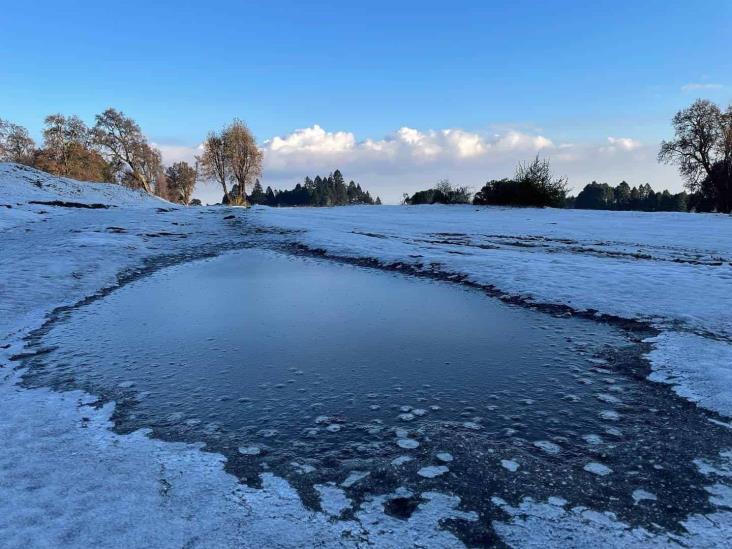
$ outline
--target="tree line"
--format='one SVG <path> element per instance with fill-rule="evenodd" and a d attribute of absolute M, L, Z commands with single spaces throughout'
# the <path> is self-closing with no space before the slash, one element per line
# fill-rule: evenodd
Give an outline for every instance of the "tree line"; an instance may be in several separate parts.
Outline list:
<path fill-rule="evenodd" d="M 50 115 L 44 119 L 43 143 L 38 148 L 25 127 L 0 119 L 0 160 L 25 164 L 58 176 L 93 182 L 114 182 L 158 196 L 170 201 L 184 204 L 201 203 L 191 198 L 197 182 L 202 179 L 217 181 L 222 187 L 227 204 L 246 204 L 246 186 L 261 174 L 262 155 L 251 132 L 243 122 L 237 119 L 220 131 L 209 133 L 203 145 L 203 150 L 192 166 L 183 160 L 164 167 L 160 150 L 149 143 L 137 122 L 120 111 L 110 108 L 95 117 L 94 126 L 87 126 L 78 116 Z M 233 190 L 229 192 L 228 184 L 233 185 Z"/>
<path fill-rule="evenodd" d="M 347 185 L 341 171 L 337 169 L 325 178 L 317 175 L 313 178 L 306 177 L 302 184 L 298 182 L 292 190 L 274 190 L 268 186 L 264 192 L 258 180 L 255 182 L 252 194 L 248 196 L 248 201 L 253 204 L 258 204 L 272 206 L 308 206 L 319 207 L 353 205 L 381 205 L 381 199 L 377 196 L 374 200 L 368 191 L 364 191 L 361 185 L 351 180 Z"/>
<path fill-rule="evenodd" d="M 114 182 L 153 194 L 174 202 L 189 204 L 198 176 L 198 169 L 185 162 L 178 162 L 167 167 L 163 166 L 161 152 L 149 143 L 136 122 L 116 109 L 110 108 L 95 116 L 95 124 L 90 127 L 76 115 L 51 114 L 44 119 L 43 143 L 38 147 L 25 128 L 16 124 L 0 119 L 0 161 L 9 161 L 31 166 L 54 175 L 86 181 L 101 182 Z"/>
<path fill-rule="evenodd" d="M 529 207 L 550 207 L 607 210 L 732 212 L 732 104 L 725 111 L 711 101 L 698 99 L 691 106 L 678 112 L 672 119 L 675 135 L 672 140 L 662 141 L 658 161 L 677 165 L 684 179 L 687 192 L 671 193 L 667 190 L 656 193 L 648 183 L 632 188 L 625 180 L 616 186 L 594 181 L 586 185 L 575 198 L 568 195 L 567 178 L 555 177 L 551 172 L 549 160 L 537 157 L 531 162 L 519 165 L 513 177 L 488 181 L 473 197 L 472 204 Z M 470 194 L 466 187 L 454 187 L 445 179 L 429 189 L 403 196 L 403 204 L 470 204 Z"/>
<path fill-rule="evenodd" d="M 429 189 L 416 192 L 412 195 L 404 194 L 402 203 L 407 205 L 430 204 L 464 204 L 530 207 L 565 207 L 567 188 L 566 178 L 557 178 L 551 173 L 549 159 L 541 159 L 537 156 L 532 162 L 519 164 L 513 177 L 489 181 L 473 196 L 468 187 L 453 185 L 445 178 Z"/>
<path fill-rule="evenodd" d="M 258 177 L 262 174 L 262 154 L 251 131 L 243 121 L 235 119 L 220 130 L 209 132 L 193 165 L 183 161 L 163 166 L 161 151 L 148 142 L 137 122 L 118 110 L 110 108 L 95 117 L 95 124 L 89 128 L 78 116 L 50 115 L 44 120 L 43 141 L 39 147 L 22 126 L 0 119 L 0 160 L 25 164 L 58 176 L 93 182 L 114 182 L 150 193 L 180 204 L 201 204 L 191 197 L 198 181 L 210 181 L 218 184 L 223 194 L 221 203 L 232 205 L 259 204 L 273 206 L 335 206 L 359 204 L 382 204 L 379 197 L 374 198 L 352 179 L 347 185 L 341 172 L 337 169 L 326 177 L 307 178 L 290 190 L 263 189 Z"/>
<path fill-rule="evenodd" d="M 685 192 L 672 194 L 667 190 L 660 192 L 655 192 L 649 184 L 643 184 L 637 187 L 632 187 L 624 181 L 614 187 L 605 183 L 598 183 L 594 181 L 589 184 L 575 197 L 567 197 L 567 207 L 581 209 L 632 211 L 689 211 L 692 203 L 689 199 L 689 195 Z"/>

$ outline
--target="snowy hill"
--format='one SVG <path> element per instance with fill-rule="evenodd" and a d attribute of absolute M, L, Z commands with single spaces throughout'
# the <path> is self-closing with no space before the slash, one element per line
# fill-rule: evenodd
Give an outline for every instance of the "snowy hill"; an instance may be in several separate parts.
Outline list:
<path fill-rule="evenodd" d="M 57 177 L 27 166 L 11 163 L 0 163 L 0 206 L 3 210 L 0 219 L 0 230 L 21 223 L 38 219 L 38 212 L 47 211 L 50 202 L 66 203 L 68 207 L 80 207 L 84 205 L 97 208 L 112 207 L 149 208 L 174 206 L 157 197 L 112 183 L 102 183 L 82 182 L 71 179 Z M 59 208 L 55 208 L 54 214 L 65 213 Z"/>

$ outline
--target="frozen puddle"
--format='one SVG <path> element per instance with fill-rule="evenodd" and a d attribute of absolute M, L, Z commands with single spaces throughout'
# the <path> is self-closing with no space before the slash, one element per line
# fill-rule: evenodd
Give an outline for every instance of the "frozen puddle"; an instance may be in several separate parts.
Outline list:
<path fill-rule="evenodd" d="M 400 490 L 410 494 L 385 507 L 395 518 L 404 519 L 437 492 L 460 496 L 462 509 L 477 512 L 484 520 L 453 519 L 442 524 L 470 544 L 490 544 L 495 535 L 490 522 L 505 520 L 507 505 L 517 506 L 528 497 L 540 502 L 555 498 L 602 512 L 611 511 L 629 525 L 675 531 L 688 515 L 713 512 L 704 478 L 694 463 L 732 446 L 732 431 L 708 421 L 707 416 L 660 385 L 647 383 L 641 340 L 649 336 L 586 319 L 557 317 L 509 305 L 462 286 L 261 250 L 248 250 L 169 268 L 129 284 L 103 298 L 63 314 L 30 342 L 45 352 L 25 361 L 31 367 L 24 380 L 28 385 L 83 389 L 119 403 L 114 419 L 121 433 L 149 426 L 157 437 L 168 440 L 201 441 L 228 458 L 227 469 L 255 487 L 266 470 L 289 480 L 306 504 L 348 520 L 357 507 L 323 499 L 339 486 L 356 504 Z"/>

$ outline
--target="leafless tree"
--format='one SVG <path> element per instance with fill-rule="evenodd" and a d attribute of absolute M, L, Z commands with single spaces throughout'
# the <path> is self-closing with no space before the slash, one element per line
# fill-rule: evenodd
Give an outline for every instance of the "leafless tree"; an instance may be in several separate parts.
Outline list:
<path fill-rule="evenodd" d="M 678 112 L 672 121 L 676 137 L 672 140 L 662 142 L 658 158 L 660 162 L 677 164 L 681 173 L 685 178 L 687 187 L 693 192 L 699 192 L 719 211 L 732 211 L 732 104 L 724 111 L 711 101 L 699 99 L 689 107 Z"/>
<path fill-rule="evenodd" d="M 35 148 L 35 144 L 25 128 L 16 124 L 0 119 L 0 161 L 16 162 L 21 164 L 32 165 Z"/>
<path fill-rule="evenodd" d="M 224 195 L 224 201 L 229 201 L 229 193 L 227 185 L 227 181 L 231 173 L 231 168 L 227 154 L 223 134 L 218 132 L 210 132 L 204 142 L 202 154 L 197 159 L 197 163 L 200 168 L 200 174 L 203 178 L 216 181 L 221 185 Z"/>
<path fill-rule="evenodd" d="M 161 156 L 160 151 L 150 146 L 137 123 L 119 111 L 109 108 L 103 113 L 96 116 L 96 123 L 93 129 L 93 139 L 121 175 L 122 182 L 135 188 L 141 188 L 147 192 L 152 193 L 156 178 L 161 172 Z"/>
<path fill-rule="evenodd" d="M 718 147 L 722 133 L 722 126 L 721 121 L 722 113 L 717 105 L 707 100 L 698 100 L 689 107 L 678 112 L 674 117 L 672 121 L 676 135 L 672 141 L 663 141 L 658 157 L 661 162 L 678 164 L 681 172 L 686 178 L 691 190 L 694 190 L 702 178 L 710 174 L 715 160 L 715 152 Z"/>
<path fill-rule="evenodd" d="M 236 118 L 223 132 L 224 146 L 233 177 L 236 182 L 238 189 L 237 196 L 233 197 L 233 202 L 246 204 L 246 187 L 262 174 L 262 153 L 257 146 L 255 138 L 245 123 Z"/>

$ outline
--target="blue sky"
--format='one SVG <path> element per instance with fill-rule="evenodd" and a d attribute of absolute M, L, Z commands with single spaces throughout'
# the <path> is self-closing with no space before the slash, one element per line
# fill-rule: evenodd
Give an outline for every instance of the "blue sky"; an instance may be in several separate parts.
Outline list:
<path fill-rule="evenodd" d="M 445 176 L 474 186 L 491 177 L 510 175 L 511 164 L 538 151 L 555 159 L 576 187 L 592 179 L 612 180 L 627 172 L 631 184 L 648 180 L 656 187 L 680 187 L 673 170 L 655 165 L 657 142 L 669 135 L 671 115 L 701 95 L 727 105 L 732 98 L 731 1 L 539 2 L 391 2 L 126 2 L 115 7 L 103 2 L 12 2 L 0 12 L 0 117 L 21 123 L 39 137 L 43 117 L 51 112 L 76 113 L 91 123 L 94 114 L 111 105 L 133 116 L 169 159 L 191 156 L 207 131 L 237 116 L 247 121 L 262 145 L 279 136 L 286 145 L 272 151 L 263 179 L 279 186 L 289 184 L 308 170 L 329 171 L 338 166 L 391 198 Z M 466 155 L 450 153 L 457 130 L 483 139 L 486 146 Z M 492 145 L 508 134 L 517 136 L 514 149 Z M 419 136 L 406 142 L 396 132 L 401 128 L 415 129 Z M 612 153 L 612 158 L 594 162 L 599 149 Z M 552 146 L 537 145 L 537 135 L 547 139 Z M 360 147 L 366 139 L 375 141 L 375 147 Z M 322 132 L 294 133 L 319 126 Z"/>

